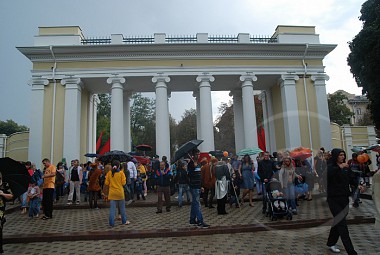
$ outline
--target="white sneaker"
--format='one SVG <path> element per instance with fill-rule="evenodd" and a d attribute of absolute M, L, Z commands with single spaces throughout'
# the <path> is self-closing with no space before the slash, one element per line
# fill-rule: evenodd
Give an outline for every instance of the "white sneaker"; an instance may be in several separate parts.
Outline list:
<path fill-rule="evenodd" d="M 332 245 L 334 246 L 329 246 L 329 250 L 333 252 L 334 253 L 340 253 L 340 249 L 338 249 L 336 245 Z"/>

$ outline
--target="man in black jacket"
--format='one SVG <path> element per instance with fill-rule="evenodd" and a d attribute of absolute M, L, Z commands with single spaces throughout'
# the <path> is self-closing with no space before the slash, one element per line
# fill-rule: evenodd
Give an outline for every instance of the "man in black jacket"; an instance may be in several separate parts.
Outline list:
<path fill-rule="evenodd" d="M 162 213 L 162 208 L 163 204 L 162 195 L 164 195 L 165 203 L 167 212 L 170 212 L 170 185 L 172 178 L 172 173 L 169 168 L 166 167 L 166 162 L 161 160 L 160 165 L 160 169 L 156 171 L 156 180 L 157 188 L 158 200 L 157 209 L 156 213 Z"/>
<path fill-rule="evenodd" d="M 193 157 L 188 164 L 189 185 L 192 196 L 191 208 L 190 217 L 190 225 L 194 225 L 200 228 L 209 228 L 208 224 L 204 223 L 203 216 L 201 211 L 200 198 L 200 194 L 203 190 L 201 180 L 201 166 L 198 161 L 200 152 L 197 148 L 193 152 Z"/>
<path fill-rule="evenodd" d="M 273 171 L 275 170 L 275 166 L 274 162 L 270 159 L 270 155 L 269 152 L 264 152 L 263 160 L 261 160 L 258 164 L 258 174 L 263 184 L 262 195 L 263 193 L 263 205 L 262 212 L 265 213 L 267 208 L 266 193 L 267 183 L 269 182 L 273 175 Z"/>
<path fill-rule="evenodd" d="M 346 153 L 341 149 L 333 149 L 331 153 L 332 156 L 328 163 L 327 172 L 327 201 L 331 212 L 334 217 L 333 225 L 330 230 L 327 245 L 332 252 L 337 253 L 341 251 L 335 246 L 340 236 L 346 250 L 349 255 L 356 255 L 357 253 L 354 248 L 349 235 L 346 219 L 349 209 L 350 185 L 357 185 L 355 174 L 350 170 L 349 165 L 345 163 L 346 157 Z M 359 184 L 359 190 L 363 191 L 363 187 Z"/>

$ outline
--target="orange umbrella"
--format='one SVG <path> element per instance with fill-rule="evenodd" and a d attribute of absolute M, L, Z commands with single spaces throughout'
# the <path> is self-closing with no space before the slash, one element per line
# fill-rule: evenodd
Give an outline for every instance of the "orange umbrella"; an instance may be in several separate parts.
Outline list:
<path fill-rule="evenodd" d="M 294 158 L 295 159 L 299 159 L 304 160 L 312 156 L 312 152 L 311 149 L 304 147 L 301 146 L 294 149 L 290 152 L 290 157 Z"/>

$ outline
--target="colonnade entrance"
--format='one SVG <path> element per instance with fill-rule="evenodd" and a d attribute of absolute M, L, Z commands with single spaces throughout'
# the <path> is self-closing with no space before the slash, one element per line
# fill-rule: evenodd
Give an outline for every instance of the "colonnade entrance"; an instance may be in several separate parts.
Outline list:
<path fill-rule="evenodd" d="M 130 151 L 130 99 L 133 92 L 155 92 L 156 102 L 156 153 L 161 156 L 166 155 L 170 158 L 170 138 L 168 101 L 172 92 L 183 91 L 191 91 L 196 102 L 197 122 L 197 139 L 204 140 L 200 148 L 203 152 L 214 150 L 214 142 L 211 91 L 229 91 L 234 105 L 234 126 L 236 150 L 258 146 L 254 98 L 254 91 L 261 91 L 261 99 L 263 103 L 264 125 L 267 147 L 271 151 L 282 149 L 290 149 L 301 145 L 314 148 L 322 146 L 331 148 L 330 126 L 325 85 L 328 77 L 324 72 L 323 59 L 336 45 L 320 44 L 314 27 L 300 27 L 278 26 L 273 36 L 259 39 L 246 34 L 240 34 L 229 41 L 222 38 L 210 37 L 206 34 L 198 34 L 194 37 L 174 39 L 163 34 L 159 34 L 133 42 L 121 35 L 113 35 L 107 40 L 85 38 L 79 27 L 49 27 L 40 28 L 39 34 L 35 39 L 35 46 L 17 48 L 33 62 L 32 79 L 32 94 L 29 157 L 32 162 L 39 162 L 44 157 L 52 158 L 54 163 L 62 158 L 69 160 L 78 158 L 83 160 L 85 152 L 95 152 L 97 93 L 111 93 L 111 150 L 119 150 Z"/>

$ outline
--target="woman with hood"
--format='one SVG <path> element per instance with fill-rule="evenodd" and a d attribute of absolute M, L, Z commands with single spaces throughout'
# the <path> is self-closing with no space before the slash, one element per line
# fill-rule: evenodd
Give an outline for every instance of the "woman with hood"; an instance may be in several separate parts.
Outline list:
<path fill-rule="evenodd" d="M 348 164 L 345 162 L 346 158 L 346 153 L 341 149 L 333 149 L 331 153 L 331 158 L 328 163 L 327 172 L 327 201 L 331 212 L 334 218 L 332 227 L 331 227 L 327 243 L 327 245 L 332 252 L 338 253 L 341 251 L 335 246 L 340 236 L 346 250 L 349 255 L 353 255 L 357 254 L 350 238 L 346 220 L 349 209 L 350 185 L 356 185 L 355 176 L 350 169 Z M 363 187 L 359 185 L 359 188 L 362 192 Z"/>

